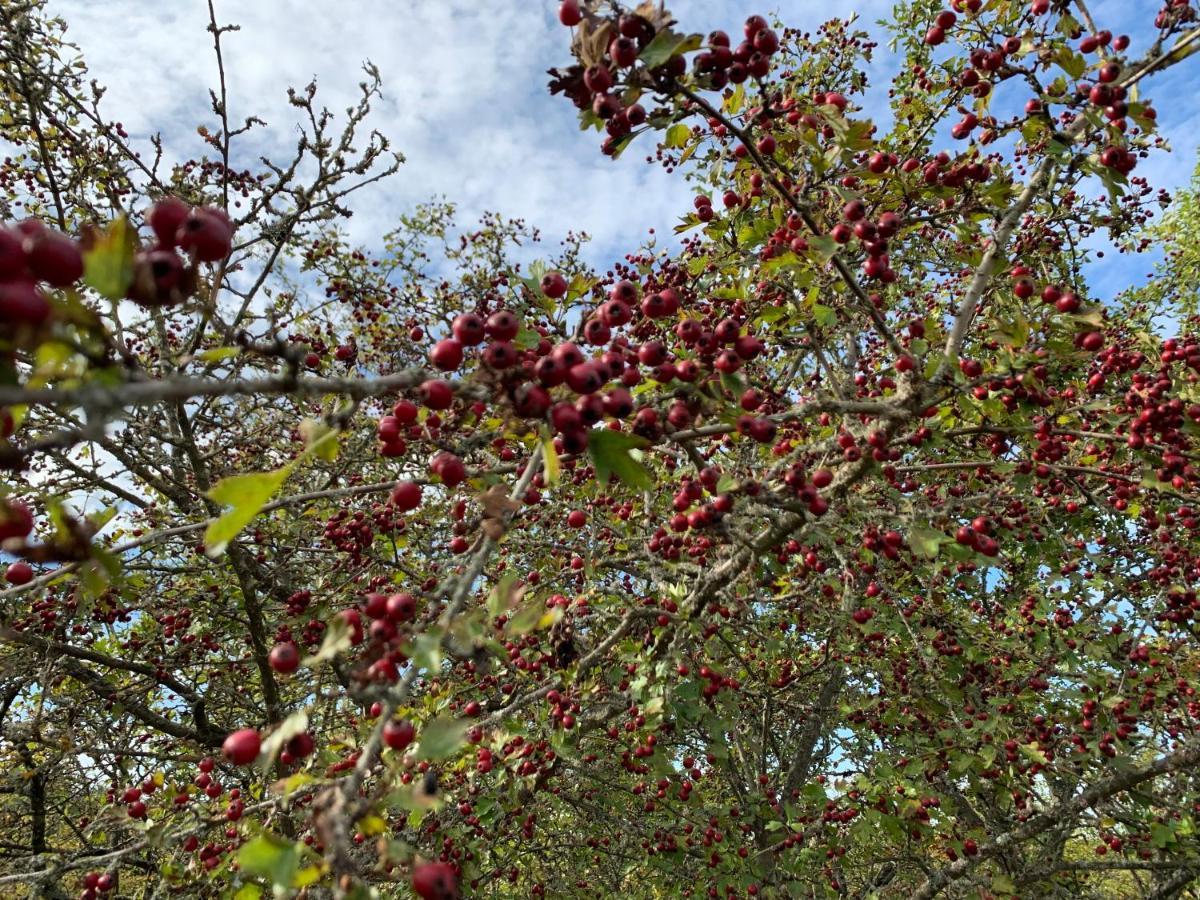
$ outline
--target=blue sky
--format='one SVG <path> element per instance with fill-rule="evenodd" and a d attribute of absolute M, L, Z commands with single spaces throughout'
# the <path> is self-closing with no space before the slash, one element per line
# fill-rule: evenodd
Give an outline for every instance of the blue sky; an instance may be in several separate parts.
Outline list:
<path fill-rule="evenodd" d="M 595 239 L 586 257 L 601 267 L 639 245 L 651 226 L 668 236 L 677 216 L 689 208 L 691 193 L 683 179 L 644 162 L 649 140 L 614 163 L 598 152 L 598 134 L 579 132 L 571 104 L 547 94 L 545 69 L 567 62 L 568 30 L 557 24 L 555 0 L 349 0 L 341 4 L 215 0 L 219 20 L 240 23 L 242 31 L 225 36 L 232 119 L 259 114 L 270 126 L 242 146 L 244 165 L 265 151 L 283 156 L 294 142 L 294 110 L 285 102 L 288 85 L 304 86 L 315 74 L 328 107 L 339 112 L 354 97 L 362 59 L 371 59 L 382 71 L 386 95 L 374 123 L 409 160 L 396 177 L 356 198 L 351 237 L 368 245 L 389 229 L 397 214 L 437 194 L 458 203 L 466 221 L 485 209 L 523 218 L 542 229 L 549 245 L 571 229 L 588 231 Z M 161 130 L 169 153 L 181 157 L 198 153 L 195 124 L 212 121 L 206 89 L 216 81 L 204 0 L 152 3 L 141 0 L 50 0 L 50 8 L 71 23 L 70 38 L 82 46 L 94 76 L 109 87 L 108 110 L 138 139 Z M 1177 150 L 1138 166 L 1155 183 L 1172 189 L 1188 181 L 1200 129 L 1200 105 L 1193 103 L 1193 64 L 1155 79 L 1148 92 L 1160 109 L 1160 123 Z M 891 0 L 854 0 L 839 6 L 802 0 L 769 5 L 739 0 L 676 0 L 668 5 L 686 30 L 706 32 L 719 26 L 734 34 L 749 13 L 778 12 L 787 23 L 811 29 L 832 13 L 856 10 L 869 26 L 891 9 Z M 1145 47 L 1137 35 L 1150 35 L 1158 0 L 1091 0 L 1089 7 L 1101 27 L 1134 35 L 1133 55 Z M 1151 259 L 1112 260 L 1094 270 L 1101 299 L 1150 271 Z M 895 63 L 881 46 L 873 72 L 879 104 L 886 102 L 886 80 Z"/>

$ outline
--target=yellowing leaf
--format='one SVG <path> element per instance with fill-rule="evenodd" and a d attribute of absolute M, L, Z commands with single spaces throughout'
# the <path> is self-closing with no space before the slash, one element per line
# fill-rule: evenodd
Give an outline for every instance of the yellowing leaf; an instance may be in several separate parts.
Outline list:
<path fill-rule="evenodd" d="M 233 538 L 254 519 L 262 507 L 287 479 L 291 472 L 293 463 L 274 471 L 231 476 L 222 480 L 209 491 L 207 496 L 216 502 L 231 508 L 207 527 L 204 538 L 206 554 L 213 559 L 220 556 Z"/>
<path fill-rule="evenodd" d="M 321 459 L 328 462 L 336 460 L 338 453 L 338 444 L 336 434 L 336 430 L 320 420 L 307 418 L 300 423 L 299 431 L 306 444 L 306 453 L 314 454 Z"/>
<path fill-rule="evenodd" d="M 555 448 L 553 439 L 547 428 L 543 427 L 541 433 L 541 441 L 545 479 L 546 485 L 556 485 L 560 479 L 561 470 L 559 458 Z"/>
<path fill-rule="evenodd" d="M 236 356 L 241 352 L 241 348 L 233 346 L 226 346 L 211 349 L 198 353 L 196 358 L 203 362 L 219 362 Z"/>
<path fill-rule="evenodd" d="M 84 282 L 106 298 L 114 301 L 123 299 L 133 281 L 134 273 L 134 262 L 137 240 L 135 230 L 130 227 L 126 218 L 122 216 L 112 221 L 107 228 L 94 233 L 93 243 L 84 255 L 85 270 Z"/>

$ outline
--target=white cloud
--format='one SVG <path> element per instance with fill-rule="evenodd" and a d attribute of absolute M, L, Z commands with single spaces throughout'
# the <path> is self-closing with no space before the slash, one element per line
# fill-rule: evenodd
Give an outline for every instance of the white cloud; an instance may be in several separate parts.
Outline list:
<path fill-rule="evenodd" d="M 355 198 L 351 235 L 366 243 L 385 232 L 398 214 L 437 194 L 457 202 L 466 217 L 490 208 L 540 227 L 550 243 L 570 229 L 589 231 L 596 239 L 590 257 L 600 265 L 636 246 L 653 226 L 664 234 L 691 202 L 684 180 L 643 161 L 651 143 L 636 144 L 617 163 L 600 156 L 598 134 L 578 131 L 570 104 L 546 92 L 545 68 L 567 62 L 568 31 L 557 24 L 555 0 L 362 0 L 339 4 L 216 0 L 219 20 L 239 23 L 241 30 L 224 37 L 231 114 L 235 121 L 253 113 L 266 119 L 270 127 L 242 145 L 241 165 L 250 165 L 261 151 L 284 155 L 293 146 L 295 110 L 286 103 L 286 87 L 301 87 L 316 75 L 325 104 L 338 113 L 354 98 L 362 60 L 372 59 L 383 73 L 386 96 L 373 122 L 409 160 L 396 178 Z M 177 157 L 198 152 L 194 125 L 212 120 L 206 93 L 216 76 L 204 0 L 150 4 L 140 0 L 51 0 L 50 6 L 71 24 L 70 37 L 82 46 L 95 77 L 109 86 L 109 111 L 139 137 L 160 129 Z M 674 0 L 669 6 L 689 31 L 722 27 L 736 37 L 746 15 L 778 8 L 786 22 L 810 29 L 839 9 L 793 0 L 776 5 L 742 0 Z M 1168 101 L 1188 96 L 1185 73 L 1169 73 L 1150 92 L 1160 98 L 1161 122 L 1180 152 L 1149 167 L 1171 188 L 1187 180 L 1194 158 L 1194 116 L 1183 112 L 1191 105 Z M 1098 0 L 1091 6 L 1102 27 L 1144 33 L 1146 9 L 1122 0 Z M 890 0 L 859 0 L 860 23 L 869 28 L 890 9 Z M 875 90 L 882 96 L 891 61 L 882 45 L 877 51 Z"/>

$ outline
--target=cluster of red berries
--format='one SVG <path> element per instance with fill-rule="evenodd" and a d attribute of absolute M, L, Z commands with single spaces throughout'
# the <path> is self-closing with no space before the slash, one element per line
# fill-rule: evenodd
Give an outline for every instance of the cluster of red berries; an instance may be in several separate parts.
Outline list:
<path fill-rule="evenodd" d="M 730 37 L 726 32 L 718 30 L 711 33 L 708 37 L 706 49 L 695 57 L 693 65 L 696 70 L 704 76 L 712 89 L 718 90 L 730 83 L 739 84 L 751 77 L 762 78 L 768 74 L 771 56 L 778 51 L 780 45 L 778 37 L 763 16 L 753 15 L 746 19 L 743 30 L 745 38 L 737 47 L 732 47 Z"/>
<path fill-rule="evenodd" d="M 9 541 L 24 541 L 32 531 L 34 523 L 32 511 L 22 502 L 0 497 L 0 544 Z M 5 578 L 8 583 L 17 586 L 29 583 L 34 577 L 34 569 L 26 561 L 15 561 L 8 566 L 5 573 Z"/>
<path fill-rule="evenodd" d="M 994 557 L 998 555 L 1000 548 L 999 544 L 992 535 L 992 523 L 985 517 L 981 516 L 973 519 L 969 526 L 965 525 L 958 527 L 955 534 L 955 539 L 958 544 L 970 547 L 985 556 Z"/>
<path fill-rule="evenodd" d="M 147 213 L 146 220 L 157 241 L 152 247 L 139 251 L 135 257 L 134 276 L 127 293 L 129 299 L 148 307 L 176 305 L 184 301 L 196 288 L 195 263 L 215 263 L 225 259 L 232 250 L 233 224 L 224 211 L 214 207 L 193 208 L 177 198 L 168 197 L 156 203 Z M 193 265 L 186 264 L 183 256 L 189 257 Z"/>
<path fill-rule="evenodd" d="M 83 890 L 80 894 L 80 900 L 93 900 L 101 894 L 107 893 L 116 885 L 116 881 L 112 874 L 105 872 L 89 872 L 83 877 Z"/>
<path fill-rule="evenodd" d="M 591 65 L 579 75 L 563 82 L 561 87 L 580 109 L 589 110 L 604 123 L 608 135 L 602 148 L 607 155 L 615 155 L 622 139 L 647 120 L 647 112 L 637 101 L 625 107 L 617 90 L 620 71 L 634 68 L 641 53 L 654 39 L 657 30 L 651 22 L 638 14 L 623 14 L 616 19 L 616 33 L 609 43 L 605 59 Z M 728 33 L 717 30 L 709 35 L 705 47 L 694 59 L 694 67 L 705 86 L 713 90 L 720 90 L 730 83 L 739 84 L 752 77 L 761 78 L 768 74 L 771 56 L 780 49 L 779 38 L 762 16 L 752 15 L 744 23 L 744 41 L 734 48 Z M 653 73 L 665 79 L 674 79 L 686 73 L 686 60 L 678 53 L 656 67 Z M 578 0 L 562 0 L 559 11 L 560 21 L 571 28 L 580 24 L 585 18 Z"/>
<path fill-rule="evenodd" d="M 250 765 L 258 759 L 262 749 L 262 740 L 257 730 L 250 728 L 235 730 L 227 736 L 222 745 L 223 756 L 229 763 L 239 766 Z M 308 732 L 302 732 L 292 737 L 285 745 L 280 756 L 280 760 L 285 766 L 311 754 L 315 748 L 315 741 Z M 212 771 L 210 759 L 201 763 L 202 775 Z M 207 761 L 209 768 L 203 768 Z"/>
<path fill-rule="evenodd" d="M 484 366 L 503 377 L 514 412 L 527 419 L 546 419 L 557 436 L 557 450 L 578 454 L 587 448 L 589 429 L 607 416 L 619 421 L 636 413 L 632 431 L 654 439 L 663 433 L 658 411 L 648 407 L 637 411 L 629 389 L 643 380 L 639 366 L 648 367 L 650 377 L 659 383 L 694 382 L 702 376 L 706 367 L 729 376 L 762 353 L 765 347 L 758 337 L 743 333 L 736 319 L 726 318 L 709 330 L 691 318 L 678 323 L 673 331 L 684 345 L 699 350 L 698 359 L 670 360 L 666 343 L 653 339 L 632 346 L 625 337 L 614 337 L 613 330 L 632 324 L 637 313 L 643 323 L 676 315 L 682 299 L 670 286 L 639 297 L 639 287 L 630 280 L 620 280 L 609 290 L 608 299 L 593 310 L 581 330 L 584 345 L 609 348 L 590 359 L 574 341 L 554 344 L 542 333 L 535 347 L 522 351 L 512 342 L 522 329 L 520 319 L 510 310 L 500 310 L 487 318 L 468 312 L 453 319 L 451 336 L 438 341 L 431 350 L 431 363 L 447 372 L 463 364 L 466 348 L 487 343 L 478 355 Z M 380 419 L 379 432 L 386 453 L 400 441 L 400 425 L 416 419 L 416 406 L 401 400 L 391 416 Z M 739 431 L 766 443 L 774 439 L 776 425 L 767 419 L 744 415 L 738 422 Z M 680 400 L 667 412 L 667 422 L 676 429 L 689 427 L 698 411 Z M 448 485 L 460 480 L 460 462 L 443 454 L 434 463 L 434 469 Z M 551 272 L 542 279 L 541 290 L 550 298 L 564 296 L 568 286 L 561 273 Z M 564 385 L 578 397 L 573 401 L 552 399 L 552 389 Z M 745 398 L 744 408 L 751 411 L 759 406 L 756 395 Z M 871 226 L 876 246 L 887 246 Z M 602 390 L 616 378 L 621 385 Z"/>
<path fill-rule="evenodd" d="M 888 240 L 896 234 L 901 224 L 899 216 L 890 211 L 884 212 L 875 223 L 866 218 L 866 206 L 861 200 L 855 199 L 846 203 L 842 209 L 843 220 L 831 228 L 830 235 L 837 244 L 847 244 L 853 237 L 858 240 L 866 254 L 862 269 L 868 278 L 876 278 L 886 283 L 893 283 L 898 276 L 890 266 Z"/>
<path fill-rule="evenodd" d="M 81 247 L 76 241 L 46 226 L 37 219 L 27 219 L 11 227 L 0 227 L 0 332 L 7 335 L 22 329 L 39 328 L 51 318 L 53 310 L 50 300 L 42 288 L 42 284 L 55 288 L 66 288 L 76 283 L 84 274 L 84 261 Z"/>
<path fill-rule="evenodd" d="M 949 10 L 943 10 L 937 14 L 934 25 L 930 27 L 925 36 L 925 43 L 931 46 L 937 46 L 944 42 L 946 35 L 946 31 L 953 27 L 957 20 L 956 12 Z M 978 9 L 982 4 L 982 0 L 970 0 Z"/>

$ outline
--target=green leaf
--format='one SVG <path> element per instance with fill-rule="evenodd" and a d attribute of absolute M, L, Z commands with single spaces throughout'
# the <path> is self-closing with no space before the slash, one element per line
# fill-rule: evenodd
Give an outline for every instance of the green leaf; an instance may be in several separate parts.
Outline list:
<path fill-rule="evenodd" d="M 681 148 L 687 145 L 690 135 L 690 129 L 685 123 L 677 123 L 669 128 L 666 132 L 663 142 L 664 146 L 671 149 Z"/>
<path fill-rule="evenodd" d="M 771 324 L 781 319 L 785 318 L 788 314 L 788 308 L 784 306 L 777 306 L 771 305 L 763 308 L 759 313 L 755 320 L 756 323 L 767 324 Z"/>
<path fill-rule="evenodd" d="M 418 751 L 421 758 L 431 760 L 444 760 L 452 757 L 465 742 L 466 733 L 470 726 L 469 721 L 440 717 L 427 723 L 421 730 Z"/>
<path fill-rule="evenodd" d="M 410 655 L 413 663 L 419 668 L 431 673 L 440 671 L 442 662 L 442 634 L 437 628 L 422 633 L 416 637 L 412 651 Z"/>
<path fill-rule="evenodd" d="M 837 320 L 837 315 L 835 310 L 830 307 L 817 303 L 813 303 L 812 310 L 817 325 L 821 327 L 830 327 L 836 324 Z"/>
<path fill-rule="evenodd" d="M 999 873 L 993 876 L 991 886 L 993 892 L 1001 894 L 1015 894 L 1017 891 L 1017 885 L 1010 877 L 1002 873 Z"/>
<path fill-rule="evenodd" d="M 810 249 L 820 262 L 824 263 L 829 261 L 838 251 L 839 245 L 830 237 L 823 235 L 813 235 L 805 237 Z"/>
<path fill-rule="evenodd" d="M 270 880 L 272 884 L 286 888 L 290 887 L 299 865 L 300 851 L 297 845 L 269 832 L 263 832 L 242 846 L 237 855 L 238 864 L 243 872 Z"/>
<path fill-rule="evenodd" d="M 656 68 L 668 61 L 671 57 L 697 49 L 701 46 L 702 38 L 698 33 L 684 36 L 672 31 L 667 27 L 658 32 L 654 38 L 642 51 L 639 57 L 643 64 L 649 68 Z"/>
<path fill-rule="evenodd" d="M 588 452 L 595 467 L 597 480 L 606 484 L 614 474 L 627 485 L 639 490 L 650 490 L 654 484 L 653 477 L 644 464 L 633 458 L 630 451 L 648 446 L 648 442 L 642 438 L 631 434 L 602 428 L 592 430 L 589 435 Z"/>
<path fill-rule="evenodd" d="M 244 884 L 233 896 L 233 900 L 258 900 L 263 895 L 261 890 L 256 884 Z"/>
<path fill-rule="evenodd" d="M 521 328 L 514 339 L 514 343 L 519 349 L 526 350 L 530 350 L 538 346 L 541 339 L 540 334 L 532 329 Z"/>
<path fill-rule="evenodd" d="M 216 502 L 232 508 L 207 526 L 204 538 L 206 553 L 212 559 L 222 554 L 230 541 L 247 525 L 251 522 L 270 498 L 282 485 L 291 473 L 294 463 L 270 472 L 237 475 L 224 478 L 208 492 L 207 496 Z"/>
<path fill-rule="evenodd" d="M 336 436 L 336 430 L 319 419 L 307 418 L 300 423 L 299 431 L 306 444 L 306 452 L 314 454 L 324 461 L 331 462 L 336 460 L 339 448 Z"/>
<path fill-rule="evenodd" d="M 134 260 L 137 243 L 136 232 L 129 224 L 126 218 L 122 216 L 112 221 L 107 228 L 95 233 L 93 244 L 84 255 L 85 270 L 84 282 L 106 298 L 115 301 L 123 299 L 133 281 L 134 273 Z"/>
<path fill-rule="evenodd" d="M 507 633 L 513 636 L 521 636 L 535 629 L 545 610 L 544 604 L 536 601 L 532 601 L 527 603 L 508 620 L 506 627 Z"/>
<path fill-rule="evenodd" d="M 1164 849 L 1174 842 L 1175 838 L 1174 832 L 1170 826 L 1162 823 L 1153 823 L 1151 826 L 1151 843 L 1157 849 Z"/>
<path fill-rule="evenodd" d="M 937 556 L 939 547 L 945 536 L 941 532 L 927 528 L 919 527 L 911 530 L 908 539 L 910 546 L 915 554 L 924 558 L 932 560 Z"/>
<path fill-rule="evenodd" d="M 488 613 L 493 618 L 505 613 L 509 610 L 514 588 L 518 579 L 512 571 L 505 571 L 500 580 L 490 591 L 488 599 Z"/>
<path fill-rule="evenodd" d="M 1019 745 L 1019 749 L 1023 755 L 1032 761 L 1041 765 L 1046 765 L 1048 760 L 1043 751 L 1038 746 L 1036 742 Z"/>
<path fill-rule="evenodd" d="M 1059 47 L 1055 55 L 1055 62 L 1073 79 L 1079 79 L 1083 74 L 1087 66 L 1085 58 L 1064 45 Z"/>
<path fill-rule="evenodd" d="M 610 158 L 614 160 L 618 159 L 627 147 L 638 134 L 646 129 L 629 132 L 615 139 L 611 145 L 611 149 Z"/>

